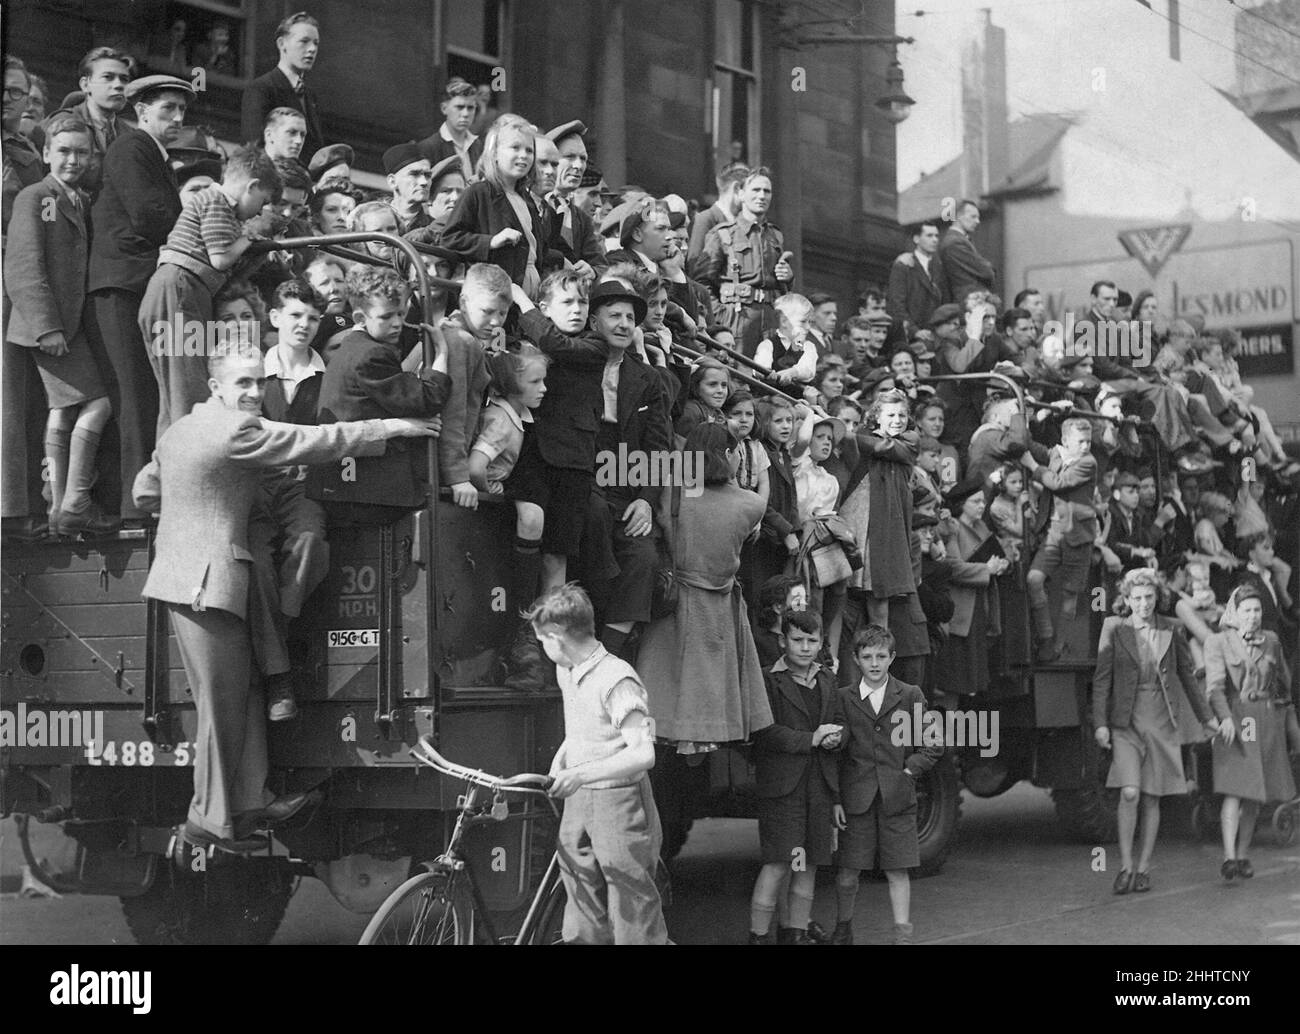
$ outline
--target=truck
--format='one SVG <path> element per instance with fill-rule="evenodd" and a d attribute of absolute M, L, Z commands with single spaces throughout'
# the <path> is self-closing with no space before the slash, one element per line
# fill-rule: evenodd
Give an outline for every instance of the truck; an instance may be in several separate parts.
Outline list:
<path fill-rule="evenodd" d="M 288 723 L 268 723 L 271 788 L 278 793 L 316 791 L 320 804 L 279 829 L 266 850 L 246 857 L 193 850 L 179 834 L 192 792 L 196 714 L 179 653 L 162 605 L 140 597 L 152 558 L 152 529 L 130 530 L 91 541 L 6 542 L 0 572 L 0 813 L 13 816 L 32 874 L 60 890 L 119 896 L 132 934 L 142 943 L 268 943 L 300 877 L 318 877 L 348 909 L 371 913 L 420 861 L 437 855 L 460 790 L 411 760 L 409 752 L 426 733 L 449 755 L 501 773 L 546 770 L 564 735 L 559 690 L 508 690 L 498 660 L 516 632 L 520 602 L 509 598 L 514 508 L 485 495 L 478 512 L 455 506 L 437 486 L 436 449 L 429 446 L 427 504 L 392 526 L 329 529 L 330 573 L 289 630 L 300 717 Z M 554 830 L 508 818 L 470 836 L 485 902 L 505 922 L 527 902 L 554 849 Z M 279 241 L 284 249 L 314 247 L 374 262 L 346 246 L 372 240 L 389 244 L 416 275 L 426 323 L 431 286 L 420 248 L 384 233 Z M 71 873 L 46 873 L 29 846 L 31 822 L 58 823 L 77 845 Z M 425 333 L 426 360 L 434 346 Z"/>

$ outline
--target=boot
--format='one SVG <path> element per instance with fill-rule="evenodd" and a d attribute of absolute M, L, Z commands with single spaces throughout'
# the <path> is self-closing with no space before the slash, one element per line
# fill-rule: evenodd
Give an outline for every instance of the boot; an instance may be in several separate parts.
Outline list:
<path fill-rule="evenodd" d="M 833 945 L 851 945 L 855 942 L 853 940 L 852 921 L 838 921 L 831 935 L 830 942 Z"/>
<path fill-rule="evenodd" d="M 268 720 L 274 722 L 292 720 L 298 716 L 299 710 L 295 700 L 292 673 L 280 673 L 266 678 L 266 694 L 268 702 Z"/>
<path fill-rule="evenodd" d="M 809 938 L 813 943 L 822 945 L 830 943 L 830 935 L 816 921 L 810 921 L 807 928 L 807 934 Z"/>
<path fill-rule="evenodd" d="M 506 673 L 502 683 L 508 689 L 526 692 L 541 692 L 554 683 L 554 666 L 546 656 L 530 624 L 525 622 L 521 626 L 506 654 L 505 661 Z"/>
<path fill-rule="evenodd" d="M 895 923 L 893 927 L 893 943 L 897 945 L 913 944 L 913 924 L 909 923 Z"/>
<path fill-rule="evenodd" d="M 750 931 L 749 935 L 748 944 L 753 945 L 772 945 L 778 943 L 776 934 L 770 931 L 762 935 Z"/>

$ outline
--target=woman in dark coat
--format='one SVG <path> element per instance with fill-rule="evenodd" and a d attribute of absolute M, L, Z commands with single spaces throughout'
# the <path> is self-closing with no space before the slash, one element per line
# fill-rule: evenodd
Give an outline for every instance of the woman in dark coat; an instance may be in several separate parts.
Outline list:
<path fill-rule="evenodd" d="M 687 438 L 684 451 L 704 455 L 703 492 L 692 494 L 678 489 L 663 493 L 660 519 L 671 548 L 680 595 L 675 613 L 648 625 L 641 640 L 639 669 L 649 694 L 650 712 L 660 738 L 678 741 L 680 753 L 693 753 L 719 743 L 742 741 L 773 722 L 766 688 L 737 575 L 742 544 L 762 519 L 765 508 L 761 498 L 735 485 L 735 471 L 739 463 L 739 445 L 723 424 L 699 424 Z M 671 496 L 681 491 L 679 513 L 671 516 Z"/>
<path fill-rule="evenodd" d="M 1258 587 L 1247 583 L 1233 591 L 1223 621 L 1224 630 L 1208 637 L 1204 645 L 1207 688 L 1211 706 L 1219 721 L 1219 735 L 1213 743 L 1214 790 L 1224 795 L 1221 811 L 1221 831 L 1225 858 L 1220 871 L 1225 879 L 1253 877 L 1253 868 L 1247 857 L 1261 804 L 1267 801 L 1291 801 L 1297 792 L 1287 753 L 1300 753 L 1300 729 L 1290 691 L 1290 677 L 1276 633 L 1261 630 L 1263 607 Z M 1248 723 L 1253 724 L 1253 736 L 1243 735 Z"/>

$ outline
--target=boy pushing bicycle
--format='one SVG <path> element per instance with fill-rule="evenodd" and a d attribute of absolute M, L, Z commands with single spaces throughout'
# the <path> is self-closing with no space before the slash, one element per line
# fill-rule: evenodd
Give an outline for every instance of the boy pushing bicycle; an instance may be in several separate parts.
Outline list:
<path fill-rule="evenodd" d="M 557 852 L 567 897 L 563 928 L 564 941 L 593 944 L 668 944 L 660 896 L 654 881 L 663 836 L 647 773 L 654 763 L 653 731 L 645 688 L 632 666 L 607 652 L 595 636 L 593 608 L 587 594 L 573 582 L 542 595 L 525 614 L 549 658 L 557 665 L 557 679 L 563 695 L 566 735 L 551 765 L 552 795 L 565 799 Z"/>

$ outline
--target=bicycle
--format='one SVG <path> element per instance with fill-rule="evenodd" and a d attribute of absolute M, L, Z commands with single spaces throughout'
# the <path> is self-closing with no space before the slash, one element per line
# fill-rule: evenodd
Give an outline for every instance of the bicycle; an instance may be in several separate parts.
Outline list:
<path fill-rule="evenodd" d="M 508 797 L 515 794 L 526 800 L 539 796 L 547 802 L 550 814 L 558 819 L 560 810 L 546 792 L 553 781 L 549 776 L 527 773 L 505 778 L 453 763 L 442 756 L 426 734 L 409 755 L 444 776 L 466 783 L 466 792 L 458 797 L 456 822 L 445 849 L 434 861 L 421 863 L 425 871 L 415 874 L 392 892 L 372 917 L 361 937 L 359 944 L 545 944 L 559 942 L 566 894 L 559 873 L 559 856 L 554 852 L 519 929 L 513 937 L 499 937 L 475 879 L 471 862 L 459 852 L 466 832 L 473 826 L 502 821 L 511 815 Z M 545 809 L 527 807 L 516 814 L 525 822 L 535 821 L 547 814 Z M 491 804 L 483 802 L 484 790 L 491 792 Z"/>

